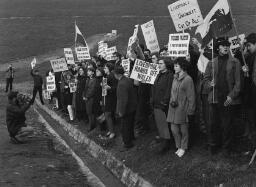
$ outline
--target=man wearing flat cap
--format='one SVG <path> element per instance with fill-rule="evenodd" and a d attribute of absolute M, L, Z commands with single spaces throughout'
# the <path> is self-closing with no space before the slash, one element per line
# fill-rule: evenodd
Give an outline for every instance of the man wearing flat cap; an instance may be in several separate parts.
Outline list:
<path fill-rule="evenodd" d="M 11 142 L 17 144 L 22 142 L 22 141 L 18 139 L 29 135 L 33 133 L 33 128 L 25 124 L 26 116 L 25 118 L 25 113 L 30 107 L 32 103 L 32 101 L 26 102 L 21 104 L 18 99 L 18 92 L 13 92 L 11 91 L 8 95 L 8 100 L 9 104 L 7 105 L 6 112 L 6 119 L 7 127 L 10 137 Z"/>
<path fill-rule="evenodd" d="M 205 84 L 208 92 L 208 100 L 210 104 L 209 118 L 209 122 L 207 130 L 208 138 L 209 149 L 212 154 L 216 153 L 217 149 L 221 145 L 224 156 L 230 154 L 230 144 L 233 138 L 233 123 L 235 118 L 239 111 L 241 102 L 240 94 L 241 88 L 241 66 L 239 61 L 231 56 L 229 47 L 230 45 L 228 38 L 221 37 L 217 39 L 214 47 L 215 51 L 218 56 L 208 63 L 204 77 Z"/>

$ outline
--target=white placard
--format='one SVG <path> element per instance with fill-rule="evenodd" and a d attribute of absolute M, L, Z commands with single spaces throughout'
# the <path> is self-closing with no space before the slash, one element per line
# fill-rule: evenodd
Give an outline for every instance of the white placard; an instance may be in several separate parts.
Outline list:
<path fill-rule="evenodd" d="M 69 64 L 75 64 L 73 53 L 71 48 L 64 48 L 64 54 L 68 65 Z"/>
<path fill-rule="evenodd" d="M 178 33 L 176 34 L 170 34 L 169 36 L 168 51 L 170 56 L 175 57 L 185 57 L 187 56 L 189 52 L 188 51 L 189 47 L 190 35 L 187 33 Z"/>
<path fill-rule="evenodd" d="M 36 63 L 36 58 L 34 58 L 31 62 L 31 68 L 33 69 L 35 67 Z"/>
<path fill-rule="evenodd" d="M 106 57 L 104 58 L 108 61 L 114 60 L 117 58 L 113 56 L 113 53 L 117 52 L 117 50 L 116 46 L 112 46 L 114 47 L 107 48 L 105 52 L 106 52 Z"/>
<path fill-rule="evenodd" d="M 116 36 L 117 34 L 117 30 L 112 30 L 112 35 Z"/>
<path fill-rule="evenodd" d="M 128 77 L 130 73 L 130 60 L 128 59 L 123 59 L 121 64 L 124 69 L 125 73 L 123 74 L 127 77 Z"/>
<path fill-rule="evenodd" d="M 144 83 L 154 84 L 156 78 L 159 72 L 159 69 L 157 64 L 155 64 L 143 61 L 143 60 L 136 59 L 132 72 L 130 78 L 140 81 Z"/>
<path fill-rule="evenodd" d="M 47 91 L 51 92 L 54 91 L 55 91 L 56 87 L 55 80 L 55 76 L 53 75 L 49 75 L 51 76 L 47 76 L 46 79 L 46 85 Z"/>
<path fill-rule="evenodd" d="M 45 100 L 50 100 L 51 98 L 51 92 L 47 91 L 48 90 L 43 90 L 43 96 Z"/>
<path fill-rule="evenodd" d="M 197 0 L 179 0 L 168 6 L 169 11 L 173 21 L 175 28 L 177 32 L 183 31 L 188 28 L 197 26 L 203 23 L 203 19 Z"/>
<path fill-rule="evenodd" d="M 75 49 L 78 61 L 88 60 L 91 59 L 90 52 L 89 53 L 89 48 L 87 47 L 76 47 Z"/>
<path fill-rule="evenodd" d="M 237 38 L 237 36 L 233 36 L 235 37 L 230 37 L 229 40 L 230 44 L 231 42 L 230 49 L 231 54 L 234 58 L 235 53 L 239 50 L 240 50 L 240 46 L 239 41 Z M 243 43 L 245 39 L 245 34 L 241 34 L 240 33 L 239 38 L 241 41 Z"/>
<path fill-rule="evenodd" d="M 142 25 L 141 26 L 142 31 L 143 33 L 147 48 L 152 52 L 150 53 L 158 53 L 160 49 L 156 33 L 154 25 L 153 20 L 150 21 Z"/>
<path fill-rule="evenodd" d="M 70 93 L 72 93 L 76 92 L 77 88 L 77 83 L 73 82 L 71 82 L 69 83 Z"/>
<path fill-rule="evenodd" d="M 54 72 L 59 72 L 68 70 L 67 64 L 65 58 L 59 58 L 61 59 L 50 60 L 51 65 Z"/>

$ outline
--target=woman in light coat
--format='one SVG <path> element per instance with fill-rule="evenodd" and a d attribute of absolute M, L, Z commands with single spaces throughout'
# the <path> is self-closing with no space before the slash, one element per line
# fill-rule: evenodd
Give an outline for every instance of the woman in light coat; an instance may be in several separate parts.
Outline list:
<path fill-rule="evenodd" d="M 175 153 L 180 157 L 183 156 L 188 146 L 189 133 L 188 130 L 189 124 L 193 124 L 192 122 L 194 117 L 195 107 L 195 95 L 194 84 L 192 78 L 186 73 L 188 62 L 183 58 L 178 58 L 175 62 L 174 67 L 175 73 L 171 93 L 170 104 L 168 112 L 167 121 L 171 123 L 171 127 L 172 133 L 174 137 L 177 150 Z"/>

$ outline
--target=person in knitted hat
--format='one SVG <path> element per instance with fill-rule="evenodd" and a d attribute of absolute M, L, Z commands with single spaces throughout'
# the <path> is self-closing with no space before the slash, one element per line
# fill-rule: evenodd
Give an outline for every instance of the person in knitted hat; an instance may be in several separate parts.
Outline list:
<path fill-rule="evenodd" d="M 222 146 L 222 150 L 224 155 L 228 155 L 230 152 L 230 144 L 233 138 L 233 124 L 234 120 L 240 109 L 241 101 L 240 95 L 241 89 L 241 65 L 239 61 L 231 56 L 229 47 L 230 45 L 227 38 L 221 37 L 216 40 L 215 47 L 216 52 L 218 56 L 208 63 L 204 76 L 205 86 L 208 93 L 208 102 L 210 103 L 209 114 L 209 121 L 207 130 L 209 149 L 211 153 L 216 153 L 218 146 Z M 222 143 L 218 141 L 222 139 Z M 220 134 L 223 137 L 219 137 Z"/>

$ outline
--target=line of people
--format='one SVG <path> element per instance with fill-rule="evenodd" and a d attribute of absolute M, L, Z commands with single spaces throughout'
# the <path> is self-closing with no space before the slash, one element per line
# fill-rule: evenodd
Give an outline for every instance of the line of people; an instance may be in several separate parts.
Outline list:
<path fill-rule="evenodd" d="M 182 158 L 189 146 L 189 142 L 195 138 L 200 130 L 205 130 L 207 135 L 207 144 L 211 153 L 215 153 L 221 149 L 225 155 L 232 151 L 231 143 L 234 139 L 234 123 L 241 114 L 249 114 L 243 123 L 245 131 L 249 132 L 255 129 L 256 93 L 256 34 L 252 33 L 246 37 L 243 52 L 246 58 L 246 63 L 242 61 L 241 53 L 236 53 L 235 58 L 231 56 L 229 48 L 230 44 L 227 38 L 223 37 L 217 39 L 214 44 L 214 54 L 209 53 L 208 49 L 201 50 L 197 41 L 193 39 L 189 49 L 189 55 L 185 58 L 170 58 L 165 56 L 168 48 L 162 48 L 158 54 L 151 55 L 150 51 L 137 43 L 132 48 L 136 57 L 151 63 L 157 63 L 160 71 L 153 85 L 137 81 L 124 76 L 124 70 L 121 65 L 121 60 L 125 58 L 119 53 L 115 53 L 116 60 L 108 62 L 100 56 L 93 57 L 93 61 L 83 62 L 77 66 L 70 65 L 68 71 L 55 73 L 56 85 L 56 95 L 58 106 L 68 113 L 72 122 L 75 113 L 77 120 L 83 120 L 89 123 L 89 130 L 93 130 L 97 125 L 105 119 L 107 126 L 107 130 L 104 138 L 112 139 L 116 137 L 115 127 L 116 117 L 120 118 L 121 132 L 125 149 L 132 148 L 134 138 L 134 129 L 139 134 L 144 134 L 150 129 L 149 116 L 153 113 L 159 137 L 163 143 L 160 152 L 164 153 L 170 149 L 173 137 L 177 148 L 176 155 Z M 75 81 L 77 85 L 76 92 L 72 93 L 70 89 L 70 83 Z M 107 95 L 102 97 L 102 87 L 107 90 Z M 131 60 L 131 70 L 135 60 Z"/>

